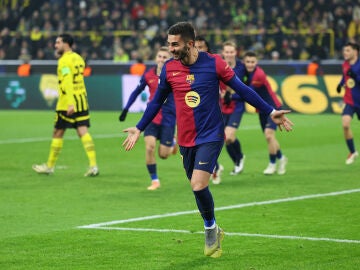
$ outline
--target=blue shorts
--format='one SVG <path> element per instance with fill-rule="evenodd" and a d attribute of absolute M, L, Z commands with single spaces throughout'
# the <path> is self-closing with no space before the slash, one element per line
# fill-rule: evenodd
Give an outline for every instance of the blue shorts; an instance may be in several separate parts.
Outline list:
<path fill-rule="evenodd" d="M 175 131 L 175 126 L 171 127 L 156 124 L 152 122 L 145 128 L 144 132 L 144 136 L 153 136 L 158 140 L 160 141 L 160 144 L 170 147 L 173 146 L 174 137 Z"/>
<path fill-rule="evenodd" d="M 355 107 L 348 104 L 345 104 L 345 106 L 343 110 L 342 115 L 350 115 L 352 118 L 355 112 L 356 116 L 357 115 L 359 121 L 360 119 L 360 110 L 359 108 L 355 108 Z"/>
<path fill-rule="evenodd" d="M 202 144 L 192 147 L 186 147 L 180 146 L 180 152 L 182 156 L 184 169 L 189 180 L 192 178 L 193 170 L 195 169 L 205 171 L 213 174 L 214 169 L 222 148 L 225 141 L 220 141 L 218 142 L 211 142 Z"/>
<path fill-rule="evenodd" d="M 262 130 L 263 130 L 264 132 L 265 128 L 269 128 L 275 130 L 277 129 L 277 125 L 275 124 L 271 118 L 271 116 L 267 114 L 259 113 L 259 118 Z"/>
<path fill-rule="evenodd" d="M 243 112 L 236 112 L 236 111 L 230 114 L 223 114 L 223 117 L 225 126 L 227 126 L 237 128 L 241 125 L 240 124 L 243 114 Z"/>

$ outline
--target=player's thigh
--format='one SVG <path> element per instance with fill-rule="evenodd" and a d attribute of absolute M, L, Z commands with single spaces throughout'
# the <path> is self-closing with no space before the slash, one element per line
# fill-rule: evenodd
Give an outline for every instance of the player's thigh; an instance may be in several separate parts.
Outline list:
<path fill-rule="evenodd" d="M 229 126 L 226 126 L 225 129 L 225 133 L 226 141 L 229 141 L 234 142 L 236 138 L 236 134 L 237 128 Z"/>

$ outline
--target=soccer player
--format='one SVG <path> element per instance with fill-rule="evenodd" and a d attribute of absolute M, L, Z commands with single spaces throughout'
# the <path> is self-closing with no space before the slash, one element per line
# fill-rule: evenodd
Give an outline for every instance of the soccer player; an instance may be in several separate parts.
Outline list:
<path fill-rule="evenodd" d="M 268 149 L 269 155 L 269 163 L 267 167 L 263 172 L 266 175 L 272 175 L 277 171 L 278 175 L 282 175 L 286 173 L 286 166 L 288 159 L 282 153 L 279 142 L 277 140 L 275 134 L 277 127 L 277 123 L 267 114 L 263 111 L 259 111 L 259 116 L 260 124 L 267 142 Z M 267 79 L 264 71 L 258 66 L 258 62 L 256 54 L 250 51 L 245 53 L 243 60 L 247 73 L 245 78 L 244 76 L 244 83 L 248 85 L 258 93 L 266 102 L 272 106 L 277 109 L 281 109 L 281 103 L 276 96 L 271 87 Z M 279 162 L 277 169 L 276 162 L 277 158 Z"/>
<path fill-rule="evenodd" d="M 211 53 L 210 46 L 208 42 L 204 37 L 200 36 L 196 36 L 195 41 L 195 48 L 199 51 L 201 51 Z"/>
<path fill-rule="evenodd" d="M 56 38 L 55 47 L 55 52 L 59 57 L 57 71 L 59 83 L 59 96 L 56 108 L 56 114 L 53 135 L 48 159 L 47 163 L 38 165 L 33 165 L 33 169 L 40 174 L 50 174 L 54 172 L 55 165 L 63 146 L 63 137 L 67 128 L 72 128 L 76 129 L 83 145 L 89 161 L 89 168 L 84 176 L 97 176 L 99 172 L 96 159 L 96 154 L 93 140 L 88 130 L 90 126 L 89 106 L 87 99 L 87 94 L 83 76 L 83 71 L 85 67 L 85 63 L 81 56 L 71 50 L 74 42 L 73 37 L 68 34 L 61 34 Z"/>
<path fill-rule="evenodd" d="M 195 41 L 195 48 L 199 51 L 208 52 L 206 53 L 211 53 L 210 46 L 209 44 L 204 37 L 200 36 L 196 36 Z M 224 167 L 216 161 L 216 162 L 213 173 L 212 174 L 210 178 L 214 184 L 220 184 L 221 180 L 221 175 L 224 169 Z"/>
<path fill-rule="evenodd" d="M 343 75 L 341 81 L 337 87 L 337 91 L 339 94 L 344 86 L 345 90 L 345 94 L 343 98 L 345 105 L 342 114 L 342 123 L 345 140 L 350 153 L 349 154 L 345 162 L 347 165 L 352 164 L 359 155 L 355 148 L 353 138 L 353 134 L 351 128 L 351 121 L 355 112 L 360 121 L 360 74 L 359 45 L 354 43 L 348 42 L 343 48 L 343 55 L 344 61 L 342 65 L 342 69 Z"/>
<path fill-rule="evenodd" d="M 178 140 L 184 168 L 194 194 L 197 205 L 204 222 L 205 232 L 205 242 L 204 255 L 216 258 L 221 256 L 222 252 L 221 243 L 224 237 L 224 231 L 216 224 L 214 209 L 214 201 L 208 186 L 210 177 L 224 142 L 224 125 L 219 104 L 219 80 L 226 83 L 248 102 L 265 113 L 270 114 L 276 123 L 283 126 L 287 131 L 291 130 L 292 123 L 284 114 L 290 111 L 278 111 L 262 100 L 256 93 L 241 82 L 234 72 L 220 56 L 198 51 L 195 47 L 195 31 L 193 25 L 187 22 L 179 22 L 169 28 L 167 42 L 173 58 L 166 62 L 161 71 L 158 89 L 153 99 L 148 105 L 141 119 L 135 127 L 131 127 L 123 130 L 129 134 L 122 144 L 127 152 L 131 150 L 139 138 L 140 134 L 156 115 L 169 94 L 173 93 L 175 102 L 177 125 Z"/>
<path fill-rule="evenodd" d="M 236 175 L 242 172 L 244 165 L 245 156 L 242 151 L 241 144 L 239 140 L 236 136 L 236 132 L 240 124 L 245 108 L 244 101 L 239 98 L 232 98 L 233 93 L 235 93 L 231 88 L 224 83 L 220 82 L 220 86 L 222 93 L 221 107 L 224 120 L 225 124 L 225 141 L 226 149 L 228 153 L 234 164 L 234 168 L 230 174 L 232 175 Z M 235 42 L 227 41 L 223 43 L 222 50 L 222 55 L 224 59 L 227 63 L 234 71 L 237 76 L 242 79 L 245 73 L 245 66 L 236 56 L 237 51 Z M 213 183 L 217 183 L 213 181 Z"/>
<path fill-rule="evenodd" d="M 176 153 L 177 148 L 174 142 L 175 124 L 175 107 L 173 97 L 174 96 L 170 95 L 163 105 L 161 110 L 147 127 L 144 132 L 144 136 L 146 152 L 146 164 L 151 180 L 151 185 L 146 189 L 151 190 L 157 190 L 160 186 L 160 181 L 157 172 L 157 167 L 155 155 L 156 141 L 160 139 L 160 146 L 159 144 L 158 154 L 160 158 L 164 159 L 168 158 L 171 154 Z M 150 94 L 149 101 L 153 99 L 158 86 L 159 76 L 164 63 L 171 57 L 167 47 L 161 47 L 157 52 L 155 60 L 157 66 L 152 68 L 142 76 L 139 83 L 130 96 L 127 103 L 119 117 L 119 121 L 125 121 L 128 110 L 135 101 L 138 96 L 148 85 Z"/>

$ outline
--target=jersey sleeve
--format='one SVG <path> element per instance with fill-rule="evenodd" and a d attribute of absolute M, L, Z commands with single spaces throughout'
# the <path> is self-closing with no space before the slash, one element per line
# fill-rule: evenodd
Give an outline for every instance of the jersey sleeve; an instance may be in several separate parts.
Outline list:
<path fill-rule="evenodd" d="M 123 108 L 128 110 L 135 101 L 139 94 L 145 89 L 146 85 L 145 73 L 141 78 L 137 86 L 133 91 L 130 96 L 125 107 Z"/>
<path fill-rule="evenodd" d="M 273 110 L 274 108 L 267 103 L 252 89 L 240 81 L 240 79 L 236 76 L 234 76 L 231 80 L 226 83 L 242 98 L 242 99 L 261 111 L 265 113 L 270 114 Z"/>
<path fill-rule="evenodd" d="M 139 130 L 143 131 L 146 127 L 153 119 L 157 114 L 161 108 L 167 97 L 171 91 L 171 89 L 167 82 L 166 77 L 166 65 L 164 65 L 161 72 L 160 77 L 160 81 L 154 97 L 148 104 L 144 113 L 142 117 L 136 126 Z"/>
<path fill-rule="evenodd" d="M 216 55 L 215 54 L 216 66 L 216 71 L 219 79 L 225 83 L 225 84 L 235 76 L 235 72 L 233 70 L 220 56 Z"/>

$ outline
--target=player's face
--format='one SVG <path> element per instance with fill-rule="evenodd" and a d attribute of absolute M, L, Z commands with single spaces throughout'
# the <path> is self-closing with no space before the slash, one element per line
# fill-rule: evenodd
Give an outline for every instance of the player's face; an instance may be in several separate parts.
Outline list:
<path fill-rule="evenodd" d="M 55 51 L 57 55 L 62 55 L 64 52 L 64 44 L 65 44 L 62 39 L 63 38 L 57 37 L 55 43 Z"/>
<path fill-rule="evenodd" d="M 180 35 L 168 35 L 168 40 L 167 42 L 169 50 L 175 60 L 183 60 L 189 56 L 190 56 L 190 46 L 187 44 L 182 40 Z"/>
<path fill-rule="evenodd" d="M 350 61 L 354 59 L 355 59 L 357 53 L 356 50 L 355 50 L 350 46 L 345 46 L 343 49 L 343 57 L 345 61 Z"/>
<path fill-rule="evenodd" d="M 155 60 L 158 66 L 159 67 L 161 68 L 164 64 L 170 57 L 170 54 L 168 52 L 164 51 L 159 51 L 156 56 L 156 59 Z"/>
<path fill-rule="evenodd" d="M 248 72 L 253 72 L 255 70 L 257 63 L 257 58 L 255 57 L 245 57 L 243 61 L 244 61 L 245 67 Z"/>
<path fill-rule="evenodd" d="M 202 41 L 198 40 L 200 41 L 195 41 L 195 48 L 199 49 L 197 50 L 199 51 L 208 52 L 208 47 L 206 45 L 205 41 Z"/>
<path fill-rule="evenodd" d="M 224 46 L 223 49 L 222 54 L 224 58 L 224 59 L 228 64 L 232 64 L 235 63 L 236 55 L 236 48 L 235 48 L 232 46 Z"/>

